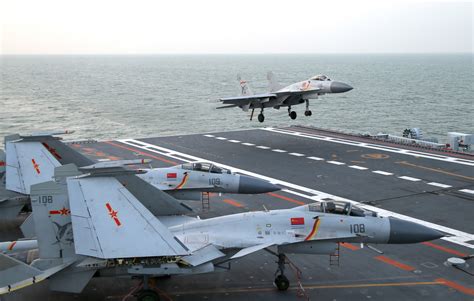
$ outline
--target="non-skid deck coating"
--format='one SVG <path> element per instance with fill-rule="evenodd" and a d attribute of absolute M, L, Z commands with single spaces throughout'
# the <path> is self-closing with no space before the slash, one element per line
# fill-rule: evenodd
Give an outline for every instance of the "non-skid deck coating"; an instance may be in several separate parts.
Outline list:
<path fill-rule="evenodd" d="M 328 256 L 316 255 L 289 255 L 290 259 L 303 271 L 301 282 L 312 300 L 474 300 L 474 271 L 472 267 L 462 271 L 444 264 L 447 258 L 467 256 L 474 253 L 474 161 L 464 157 L 423 151 L 378 143 L 372 140 L 337 135 L 315 129 L 293 127 L 281 129 L 265 129 L 141 139 L 128 139 L 75 145 L 77 149 L 96 160 L 146 158 L 154 159 L 152 166 L 161 167 L 197 160 L 212 161 L 228 167 L 237 172 L 265 178 L 282 186 L 282 191 L 261 195 L 212 195 L 210 212 L 201 212 L 201 202 L 188 202 L 202 218 L 253 210 L 288 208 L 327 198 L 349 200 L 385 215 L 392 215 L 426 224 L 448 233 L 450 237 L 427 243 L 408 245 L 377 245 L 382 254 L 352 243 L 341 247 L 340 266 L 330 266 Z M 294 273 L 288 268 L 287 273 L 293 288 L 283 293 L 276 291 L 272 284 L 276 267 L 275 258 L 263 251 L 232 262 L 232 270 L 211 274 L 173 277 L 159 280 L 156 285 L 165 300 L 299 300 Z M 49 292 L 46 282 L 3 297 L 3 300 L 122 300 L 134 283 L 127 279 L 93 279 L 81 295 Z M 1 232 L 3 240 L 17 234 L 11 230 Z M 474 265 L 474 259 L 467 262 Z"/>

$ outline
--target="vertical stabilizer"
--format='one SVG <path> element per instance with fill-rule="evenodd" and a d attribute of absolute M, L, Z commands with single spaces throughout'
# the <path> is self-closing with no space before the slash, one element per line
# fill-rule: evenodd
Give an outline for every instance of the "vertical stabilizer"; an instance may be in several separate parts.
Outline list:
<path fill-rule="evenodd" d="M 36 184 L 31 187 L 31 194 L 32 212 L 34 219 L 36 236 L 38 241 L 39 255 L 41 259 L 55 259 L 75 256 L 74 247 L 74 240 L 72 228 L 71 215 L 66 184 L 51 181 L 43 183 Z"/>
<path fill-rule="evenodd" d="M 267 73 L 268 87 L 268 88 L 270 92 L 274 92 L 280 89 L 281 89 L 281 87 L 279 83 L 277 81 L 276 77 L 272 71 L 270 71 Z"/>

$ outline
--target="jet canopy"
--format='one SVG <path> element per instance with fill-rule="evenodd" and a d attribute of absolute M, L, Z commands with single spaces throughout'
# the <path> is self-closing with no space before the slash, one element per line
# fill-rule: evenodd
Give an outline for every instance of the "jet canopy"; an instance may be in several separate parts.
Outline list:
<path fill-rule="evenodd" d="M 195 162 L 193 163 L 187 163 L 180 166 L 182 169 L 189 170 L 197 171 L 214 173 L 221 174 L 231 174 L 231 170 L 225 169 L 211 163 L 205 162 Z"/>
<path fill-rule="evenodd" d="M 330 81 L 330 77 L 329 79 L 326 75 L 319 74 L 321 75 L 317 75 L 310 78 L 310 80 L 321 81 Z"/>
<path fill-rule="evenodd" d="M 376 216 L 375 212 L 366 211 L 355 206 L 351 203 L 342 201 L 329 200 L 325 201 L 308 205 L 308 210 L 312 212 L 319 212 L 335 214 L 355 216 L 359 216 L 363 217 L 369 215 Z"/>

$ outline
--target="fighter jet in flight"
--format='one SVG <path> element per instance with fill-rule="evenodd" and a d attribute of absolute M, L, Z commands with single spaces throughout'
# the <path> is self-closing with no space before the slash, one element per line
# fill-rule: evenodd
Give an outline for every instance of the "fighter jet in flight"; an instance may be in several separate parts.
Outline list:
<path fill-rule="evenodd" d="M 54 168 L 63 165 L 71 163 L 80 167 L 82 171 L 87 172 L 87 167 L 113 168 L 120 165 L 129 165 L 149 163 L 151 160 L 129 160 L 96 162 L 83 155 L 73 148 L 61 141 L 59 135 L 69 133 L 65 132 L 54 132 L 23 136 L 16 134 L 5 137 L 6 160 L 4 152 L 0 150 L 0 173 L 5 172 L 4 178 L 5 184 L 0 183 L 0 217 L 9 218 L 14 217 L 29 203 L 28 198 L 30 191 L 30 186 L 38 183 L 50 181 L 54 174 Z M 167 193 L 175 199 L 202 201 L 203 192 L 232 193 L 239 194 L 260 194 L 280 190 L 280 187 L 261 179 L 233 173 L 228 170 L 206 162 L 195 162 L 171 167 L 142 169 L 143 172 L 128 180 L 127 184 L 133 192 L 140 193 L 140 189 L 134 187 L 142 187 L 146 182 Z"/>
<path fill-rule="evenodd" d="M 238 77 L 241 89 L 241 96 L 225 98 L 219 100 L 225 105 L 217 108 L 227 108 L 238 107 L 245 111 L 251 110 L 250 120 L 253 120 L 254 109 L 261 109 L 258 118 L 258 122 L 263 122 L 265 118 L 263 113 L 265 108 L 272 108 L 279 109 L 282 107 L 288 107 L 288 111 L 289 117 L 293 120 L 297 118 L 297 113 L 293 110 L 291 106 L 306 103 L 305 116 L 311 116 L 312 112 L 309 109 L 309 99 L 318 99 L 318 97 L 327 93 L 344 93 L 354 88 L 344 82 L 333 81 L 324 75 L 316 75 L 306 80 L 283 87 L 278 84 L 273 73 L 270 72 L 266 75 L 269 82 L 269 92 L 261 94 L 253 94 L 250 89 L 247 82 Z"/>
<path fill-rule="evenodd" d="M 274 281 L 278 290 L 287 290 L 290 284 L 285 274 L 286 254 L 333 254 L 341 242 L 358 243 L 402 244 L 422 242 L 443 237 L 442 233 L 415 223 L 361 210 L 350 203 L 328 201 L 289 209 L 255 212 L 248 212 L 205 219 L 183 216 L 180 209 L 163 202 L 158 205 L 135 197 L 121 181 L 134 175 L 132 171 L 117 167 L 113 170 L 99 166 L 87 167 L 88 174 L 81 173 L 73 164 L 56 167 L 54 181 L 36 184 L 31 187 L 31 197 L 33 213 L 25 222 L 21 229 L 33 229 L 37 238 L 39 258 L 29 265 L 0 253 L 0 295 L 37 283 L 48 278 L 50 289 L 57 291 L 80 293 L 93 276 L 104 277 L 143 277 L 144 288 L 138 292 L 138 300 L 158 300 L 158 294 L 147 287 L 149 277 L 164 275 L 196 274 L 213 272 L 218 265 L 265 249 L 278 257 L 277 275 Z M 167 199 L 167 194 L 154 187 L 153 198 L 159 200 Z"/>

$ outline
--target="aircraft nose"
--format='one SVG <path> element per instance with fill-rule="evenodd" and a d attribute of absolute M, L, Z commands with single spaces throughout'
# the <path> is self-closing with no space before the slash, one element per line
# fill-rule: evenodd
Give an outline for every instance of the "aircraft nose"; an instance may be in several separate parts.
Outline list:
<path fill-rule="evenodd" d="M 341 82 L 333 81 L 330 85 L 330 89 L 332 93 L 341 93 L 349 91 L 353 89 L 353 87 L 347 84 Z"/>
<path fill-rule="evenodd" d="M 246 194 L 254 194 L 265 193 L 280 190 L 281 188 L 267 181 L 262 180 L 257 178 L 241 175 L 240 174 L 239 185 L 239 190 L 238 188 L 239 193 Z"/>
<path fill-rule="evenodd" d="M 440 232 L 431 228 L 415 223 L 395 218 L 389 217 L 390 227 L 390 234 L 388 242 L 390 244 L 400 244 L 415 243 L 434 240 L 442 237 L 445 235 Z"/>

